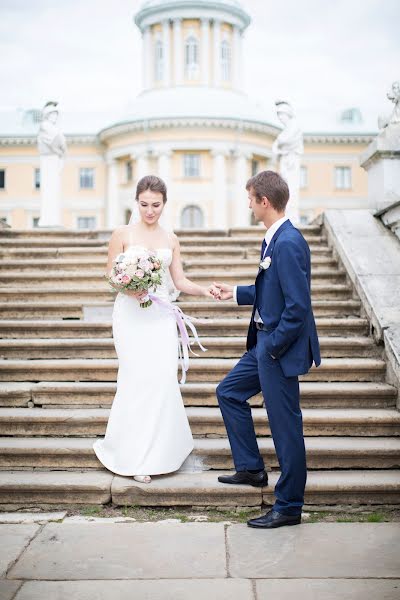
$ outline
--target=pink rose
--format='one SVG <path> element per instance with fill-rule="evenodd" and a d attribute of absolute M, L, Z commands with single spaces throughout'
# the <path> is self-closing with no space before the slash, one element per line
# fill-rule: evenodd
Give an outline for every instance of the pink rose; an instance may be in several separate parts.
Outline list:
<path fill-rule="evenodd" d="M 122 283 L 130 283 L 131 279 L 132 278 L 128 275 L 123 275 L 122 278 Z"/>
<path fill-rule="evenodd" d="M 141 259 L 139 262 L 139 266 L 143 271 L 147 271 L 150 270 L 151 264 L 149 260 L 145 259 Z"/>
<path fill-rule="evenodd" d="M 144 271 L 142 269 L 138 269 L 135 273 L 136 277 L 141 278 L 145 277 L 144 276 Z"/>

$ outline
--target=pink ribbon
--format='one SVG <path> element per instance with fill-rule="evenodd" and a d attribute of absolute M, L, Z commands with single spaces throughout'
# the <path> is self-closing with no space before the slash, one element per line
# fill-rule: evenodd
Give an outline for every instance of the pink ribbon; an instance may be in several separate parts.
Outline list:
<path fill-rule="evenodd" d="M 169 313 L 173 314 L 176 320 L 181 336 L 179 343 L 179 356 L 182 372 L 182 377 L 180 383 L 184 384 L 186 380 L 186 373 L 189 368 L 189 349 L 195 356 L 199 356 L 191 349 L 191 345 L 187 327 L 191 330 L 195 341 L 204 353 L 207 349 L 202 346 L 195 327 L 193 324 L 193 319 L 187 315 L 176 305 L 164 300 L 153 294 L 149 293 L 149 298 L 156 304 L 165 308 Z"/>

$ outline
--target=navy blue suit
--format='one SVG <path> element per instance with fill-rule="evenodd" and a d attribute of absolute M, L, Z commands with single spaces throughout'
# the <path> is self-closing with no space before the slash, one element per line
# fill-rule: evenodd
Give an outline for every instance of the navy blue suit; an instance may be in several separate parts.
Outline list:
<path fill-rule="evenodd" d="M 304 500 L 304 490 L 307 476 L 302 417 L 300 406 L 298 375 L 307 373 L 314 362 L 318 367 L 321 361 L 318 338 L 311 303 L 311 270 L 310 251 L 307 243 L 300 232 L 288 219 L 279 227 L 268 246 L 265 257 L 272 258 L 268 269 L 259 269 L 254 286 L 237 286 L 237 300 L 239 305 L 254 305 L 247 338 L 247 351 L 234 368 L 217 387 L 217 397 L 229 438 L 236 471 L 262 469 L 264 465 L 257 443 L 248 399 L 262 391 L 272 436 L 281 471 L 281 475 L 276 485 L 274 510 L 287 515 L 300 515 Z M 267 331 L 257 329 L 254 320 L 256 307 Z M 266 248 L 263 241 L 261 256 Z"/>

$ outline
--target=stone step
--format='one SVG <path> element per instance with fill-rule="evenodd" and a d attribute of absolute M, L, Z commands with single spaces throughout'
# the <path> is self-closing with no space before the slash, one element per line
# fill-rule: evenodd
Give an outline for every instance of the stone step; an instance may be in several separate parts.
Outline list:
<path fill-rule="evenodd" d="M 91 247 L 47 247 L 19 248 L 9 247 L 3 248 L 0 242 L 0 258 L 12 260 L 37 261 L 58 260 L 79 260 L 98 261 L 106 262 L 107 254 L 107 246 Z M 235 262 L 241 259 L 252 259 L 255 265 L 259 256 L 260 250 L 259 244 L 253 248 L 252 247 L 244 248 L 233 246 L 226 246 L 222 248 L 215 247 L 187 246 L 182 246 L 181 255 L 183 261 L 191 260 L 196 261 L 200 264 L 211 259 L 224 260 L 235 258 Z M 312 254 L 311 259 L 312 265 L 324 265 L 332 267 L 337 266 L 337 262 L 332 256 L 332 251 L 328 249 L 321 252 L 319 247 L 317 252 Z"/>
<path fill-rule="evenodd" d="M 0 324 L 0 339 L 25 339 L 35 337 L 45 339 L 89 338 L 94 339 L 112 337 L 112 322 L 90 322 L 75 320 L 64 321 L 26 320 L 2 320 Z M 316 324 L 320 336 L 364 336 L 369 334 L 369 325 L 367 319 L 357 318 L 316 318 Z M 203 335 L 212 336 L 234 337 L 239 335 L 246 336 L 250 319 L 236 318 L 221 318 L 219 319 L 202 319 L 196 322 L 196 327 Z"/>
<path fill-rule="evenodd" d="M 102 465 L 93 451 L 94 438 L 50 437 L 2 437 L 0 441 L 0 469 L 24 469 L 28 468 L 55 469 L 101 469 Z M 352 469 L 356 468 L 371 469 L 379 468 L 392 469 L 400 467 L 400 439 L 392 437 L 309 437 L 305 436 L 308 469 Z M 228 438 L 195 438 L 191 461 L 198 470 L 221 469 L 233 469 L 233 464 Z M 258 444 L 266 465 L 270 468 L 279 468 L 272 438 L 262 437 L 258 439 Z"/>
<path fill-rule="evenodd" d="M 17 382 L 30 381 L 116 381 L 117 371 L 117 359 L 51 359 L 34 360 L 0 360 L 0 381 L 13 381 Z M 301 376 L 300 381 L 305 378 L 309 381 L 381 381 L 386 371 L 386 364 L 384 360 L 372 358 L 325 358 L 317 369 L 314 365 L 306 376 Z M 209 382 L 219 382 L 237 363 L 237 359 L 214 359 L 191 357 L 190 368 L 187 375 L 187 381 L 192 383 Z"/>
<path fill-rule="evenodd" d="M 6 294 L 18 290 L 20 294 L 23 289 L 37 286 L 50 293 L 50 287 L 56 286 L 66 291 L 70 288 L 80 289 L 84 293 L 94 288 L 98 291 L 108 292 L 110 287 L 106 280 L 104 270 L 98 271 L 92 269 L 88 272 L 48 271 L 43 277 L 43 270 L 35 272 L 30 270 L 25 272 L 11 271 L 0 273 L 1 299 L 10 297 Z M 348 297 L 352 295 L 351 286 L 345 283 L 346 279 L 345 274 L 335 271 L 321 269 L 320 272 L 314 270 L 311 284 L 313 297 L 323 297 L 327 298 L 338 297 Z M 207 272 L 200 271 L 187 273 L 190 280 L 200 285 L 208 286 L 215 281 L 221 281 L 233 285 L 248 285 L 254 282 L 256 274 L 256 269 L 232 272 L 224 271 L 215 271 L 211 274 Z"/>
<path fill-rule="evenodd" d="M 0 339 L 0 359 L 26 359 L 91 358 L 116 358 L 113 338 L 60 338 L 10 339 Z M 330 337 L 320 336 L 321 357 L 325 358 L 364 357 L 377 357 L 381 355 L 381 350 L 376 345 L 372 338 L 364 337 Z M 207 350 L 207 358 L 240 358 L 245 351 L 246 345 L 246 340 L 245 336 L 237 337 L 207 337 L 204 333 L 202 325 L 198 325 L 197 330 L 203 345 Z"/>
<path fill-rule="evenodd" d="M 33 407 L 35 408 L 0 408 L 0 436 L 62 436 L 85 437 L 104 436 L 110 411 L 106 408 L 70 408 L 58 409 Z M 358 436 L 369 437 L 400 436 L 400 412 L 394 409 L 310 409 L 303 409 L 303 427 L 305 436 Z M 219 408 L 205 407 L 188 407 L 186 410 L 192 433 L 195 437 L 226 437 L 226 431 Z M 252 412 L 257 436 L 271 436 L 265 408 L 253 408 Z"/>
<path fill-rule="evenodd" d="M 70 230 L 58 233 L 54 231 L 36 231 L 32 230 L 22 231 L 13 230 L 9 231 L 2 230 L 0 237 L 0 241 L 2 245 L 7 245 L 7 242 L 16 245 L 23 245 L 41 244 L 45 246 L 50 243 L 61 246 L 68 245 L 72 242 L 76 245 L 85 245 L 91 242 L 100 245 L 106 245 L 111 236 L 111 232 L 98 230 L 91 232 L 78 231 Z M 202 245 L 213 246 L 238 244 L 249 246 L 259 243 L 259 247 L 265 234 L 265 230 L 257 230 L 251 234 L 229 236 L 226 231 L 220 231 L 204 230 L 196 232 L 192 231 L 175 231 L 181 244 L 185 245 L 189 244 L 195 246 Z M 325 234 L 310 231 L 304 233 L 304 237 L 310 245 L 319 245 L 328 243 Z"/>
<path fill-rule="evenodd" d="M 251 235 L 265 235 L 265 226 L 261 223 L 256 225 L 241 227 L 233 227 L 229 229 L 229 234 L 231 237 Z M 321 225 L 316 225 L 313 224 L 309 225 L 302 225 L 297 228 L 302 232 L 303 236 L 308 234 L 319 235 L 323 234 L 323 229 Z"/>
<path fill-rule="evenodd" d="M 269 486 L 261 489 L 248 486 L 237 486 L 225 485 L 218 482 L 218 475 L 226 473 L 212 471 L 197 473 L 177 473 L 162 477 L 154 477 L 150 485 L 140 485 L 131 478 L 118 476 L 113 477 L 111 490 L 112 494 L 112 502 L 116 505 L 156 506 L 261 506 L 261 502 L 271 506 L 275 501 L 273 490 L 281 473 L 273 472 L 269 474 Z M 344 505 L 396 505 L 400 503 L 400 480 L 398 471 L 393 470 L 383 471 L 357 471 L 308 471 L 305 495 L 305 510 L 315 506 Z M 24 485 L 21 477 L 20 484 Z M 33 478 L 28 480 L 34 482 Z"/>
<path fill-rule="evenodd" d="M 98 313 L 108 313 L 104 318 L 107 322 L 111 318 L 113 303 L 113 295 L 108 293 L 108 300 L 99 302 L 97 293 L 95 302 L 84 298 L 66 301 L 60 300 L 51 300 L 34 301 L 31 295 L 31 301 L 10 300 L 5 302 L 0 300 L 0 319 L 38 319 L 42 320 L 55 319 L 83 319 L 85 312 L 90 314 L 90 321 L 98 320 Z M 251 308 L 247 306 L 239 306 L 232 302 L 223 302 L 188 300 L 179 302 L 179 307 L 190 316 L 200 318 L 224 318 L 233 314 L 238 316 L 250 318 Z M 345 317 L 359 317 L 360 311 L 360 300 L 341 300 L 335 299 L 331 300 L 313 299 L 313 309 L 315 317 L 331 317 L 347 315 Z M 20 297 L 21 291 L 14 292 L 14 296 Z M 66 295 L 65 289 L 62 295 Z"/>
<path fill-rule="evenodd" d="M 4 238 L 1 231 L 0 240 L 0 249 L 16 248 L 46 248 L 71 247 L 100 248 L 107 248 L 108 242 L 108 238 L 107 240 L 92 238 L 94 239 L 87 239 L 81 238 L 77 239 L 73 237 L 58 238 L 54 237 L 37 238 L 33 237 L 21 238 Z"/>
<path fill-rule="evenodd" d="M 96 301 L 101 302 L 113 301 L 116 294 L 105 280 L 91 278 L 78 280 L 74 277 L 68 280 L 56 277 L 52 278 L 46 277 L 46 281 L 40 285 L 39 280 L 27 281 L 25 286 L 18 280 L 11 281 L 6 286 L 0 275 L 0 303 L 12 303 L 16 301 L 16 296 L 18 302 L 37 302 L 42 300 L 49 302 L 57 300 L 79 300 L 84 303 Z M 352 298 L 353 294 L 351 286 L 346 284 L 314 283 L 311 292 L 312 300 L 347 300 Z M 212 299 L 202 303 L 209 306 L 205 307 L 217 311 L 224 311 L 225 302 L 216 302 Z M 190 302 L 192 307 L 194 302 L 198 302 L 198 296 L 189 296 L 182 293 L 179 302 Z M 194 282 L 204 286 L 210 285 L 212 281 L 202 281 L 192 278 Z M 226 283 L 236 284 L 234 278 L 224 277 Z M 230 305 L 240 308 L 236 303 L 231 302 Z M 223 278 L 216 278 L 217 282 Z M 243 308 L 248 311 L 249 306 Z"/>
<path fill-rule="evenodd" d="M 26 407 L 34 405 L 40 407 L 109 407 L 112 403 L 116 390 L 116 382 L 67 382 L 53 381 L 36 383 L 24 382 L 6 382 L 0 383 L 0 406 L 9 407 L 17 406 Z M 394 387 L 382 382 L 312 382 L 305 380 L 300 383 L 301 404 L 303 408 L 392 408 L 396 406 L 397 391 Z M 215 392 L 217 383 L 185 383 L 181 388 L 183 399 L 186 406 L 199 407 L 218 406 Z M 261 407 L 263 403 L 262 395 L 258 394 L 249 401 L 253 407 Z"/>
<path fill-rule="evenodd" d="M 224 246 L 234 244 L 243 247 L 252 247 L 258 245 L 258 250 L 260 250 L 262 241 L 266 232 L 262 231 L 253 235 L 233 236 L 218 237 L 204 236 L 206 237 L 187 235 L 178 235 L 180 244 L 183 246 L 187 245 L 196 246 Z M 307 234 L 304 236 L 311 249 L 311 246 L 327 246 L 327 239 L 325 235 Z"/>
<path fill-rule="evenodd" d="M 273 490 L 280 474 L 276 472 L 269 473 L 269 487 L 260 489 L 249 486 L 224 485 L 218 482 L 218 476 L 227 471 L 193 472 L 179 472 L 162 476 L 154 476 L 151 485 L 144 485 L 137 482 L 131 477 L 121 477 L 105 471 L 94 471 L 76 472 L 59 470 L 55 471 L 0 471 L 0 500 L 1 510 L 13 510 L 29 506 L 44 507 L 49 506 L 103 505 L 112 502 L 114 506 L 207 507 L 234 507 L 238 506 L 261 507 L 262 502 L 269 505 L 273 503 Z M 395 505 L 400 503 L 400 483 L 398 471 L 394 470 L 341 470 L 337 471 L 312 471 L 308 473 L 305 497 L 305 510 L 314 506 L 345 505 L 363 506 L 380 505 Z"/>
<path fill-rule="evenodd" d="M 23 259 L 3 259 L 0 265 L 0 273 L 16 272 L 25 273 L 30 276 L 36 273 L 41 274 L 45 271 L 47 274 L 60 272 L 64 274 L 91 272 L 101 275 L 105 272 L 107 256 L 104 252 L 104 256 L 98 257 L 72 258 L 58 258 L 39 259 L 35 258 Z M 258 254 L 249 258 L 242 256 L 243 252 L 239 247 L 238 251 L 242 255 L 234 254 L 227 256 L 216 254 L 205 259 L 202 253 L 201 258 L 193 259 L 182 256 L 184 269 L 188 275 L 192 273 L 202 275 L 204 271 L 221 273 L 227 271 L 240 273 L 244 276 L 255 276 L 258 270 L 259 258 Z M 320 279 L 334 279 L 338 277 L 345 278 L 345 272 L 338 269 L 337 262 L 332 258 L 318 256 L 312 260 L 312 264 L 315 268 L 312 273 L 316 277 Z"/>

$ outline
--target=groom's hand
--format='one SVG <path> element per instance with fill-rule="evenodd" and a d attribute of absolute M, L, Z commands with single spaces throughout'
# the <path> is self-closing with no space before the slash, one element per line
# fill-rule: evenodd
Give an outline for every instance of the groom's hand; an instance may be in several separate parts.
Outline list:
<path fill-rule="evenodd" d="M 219 299 L 224 300 L 228 300 L 233 298 L 233 286 L 226 284 L 218 282 L 213 282 L 213 284 L 219 291 Z"/>

